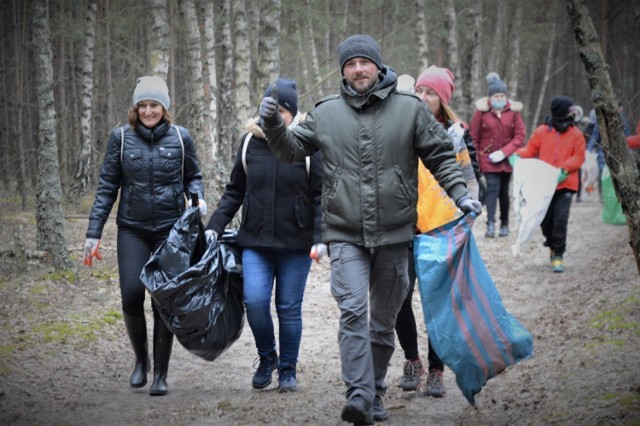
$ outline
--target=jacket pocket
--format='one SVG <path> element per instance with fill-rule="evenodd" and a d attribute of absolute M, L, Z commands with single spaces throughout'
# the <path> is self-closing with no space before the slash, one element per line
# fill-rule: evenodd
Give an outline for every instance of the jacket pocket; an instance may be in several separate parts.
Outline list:
<path fill-rule="evenodd" d="M 177 169 L 181 169 L 182 156 L 180 148 L 159 147 L 159 165 L 161 170 L 166 172 L 173 171 Z"/>
<path fill-rule="evenodd" d="M 123 164 L 122 165 L 124 170 L 128 170 L 133 171 L 141 170 L 143 167 L 143 160 L 142 149 L 125 149 L 122 159 Z"/>

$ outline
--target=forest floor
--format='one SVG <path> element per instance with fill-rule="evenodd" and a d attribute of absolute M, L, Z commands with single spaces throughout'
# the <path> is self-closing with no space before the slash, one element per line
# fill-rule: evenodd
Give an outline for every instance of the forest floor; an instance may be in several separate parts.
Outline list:
<path fill-rule="evenodd" d="M 102 242 L 103 260 L 89 269 L 80 265 L 87 218 L 69 218 L 66 227 L 69 249 L 78 265 L 77 279 L 61 276 L 35 259 L 20 266 L 13 257 L 0 257 L 0 425 L 211 425 L 297 424 L 339 425 L 345 390 L 341 377 L 337 343 L 338 311 L 329 290 L 329 268 L 326 260 L 312 267 L 303 307 L 304 326 L 298 373 L 300 392 L 279 394 L 274 385 L 261 392 L 250 388 L 256 349 L 247 323 L 238 341 L 212 363 L 202 360 L 175 343 L 169 373 L 169 394 L 163 397 L 149 397 L 148 387 L 134 391 L 127 386 L 134 359 L 122 321 L 117 277 L 114 220 L 108 222 Z M 507 238 L 484 239 L 485 215 L 480 216 L 473 227 L 478 247 L 507 309 L 534 335 L 534 356 L 511 367 L 486 383 L 471 407 L 457 387 L 452 370 L 445 369 L 446 397 L 438 399 L 413 392 L 402 392 L 398 385 L 402 374 L 403 356 L 398 344 L 387 375 L 388 390 L 384 402 L 390 414 L 388 425 L 533 425 L 544 424 L 574 425 L 640 425 L 640 280 L 628 241 L 628 227 L 602 224 L 600 202 L 595 197 L 572 205 L 565 274 L 553 274 L 548 263 L 548 251 L 542 247 L 542 236 L 538 230 L 522 256 L 512 257 L 510 247 L 518 236 L 515 227 Z M 35 249 L 35 219 L 34 212 L 22 213 L 4 197 L 0 206 L 0 236 L 3 248 L 12 249 L 19 235 L 28 249 Z M 426 334 L 418 291 L 413 301 L 420 328 L 419 338 L 422 355 L 426 356 Z"/>

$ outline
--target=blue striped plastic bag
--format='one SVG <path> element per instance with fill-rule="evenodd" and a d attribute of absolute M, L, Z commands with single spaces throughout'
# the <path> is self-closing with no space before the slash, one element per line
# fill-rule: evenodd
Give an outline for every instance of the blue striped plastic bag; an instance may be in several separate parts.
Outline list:
<path fill-rule="evenodd" d="M 471 231 L 476 215 L 470 214 L 414 238 L 414 256 L 425 322 L 432 347 L 442 360 L 455 374 L 458 386 L 470 404 L 475 405 L 475 396 L 491 377 L 495 377 L 507 367 L 533 355 L 533 336 L 505 308 L 492 279 L 481 257 Z"/>

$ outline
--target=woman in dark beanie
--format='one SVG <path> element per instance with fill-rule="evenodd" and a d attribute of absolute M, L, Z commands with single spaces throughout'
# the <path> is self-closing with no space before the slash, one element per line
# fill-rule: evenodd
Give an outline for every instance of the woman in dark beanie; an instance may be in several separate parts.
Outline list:
<path fill-rule="evenodd" d="M 271 384 L 273 371 L 278 369 L 278 392 L 298 391 L 296 372 L 302 329 L 301 309 L 306 282 L 311 263 L 310 253 L 318 260 L 328 252 L 321 240 L 321 153 L 314 155 L 301 162 L 287 164 L 278 160 L 269 148 L 257 119 L 253 119 L 249 122 L 222 198 L 208 223 L 206 233 L 209 240 L 215 240 L 242 207 L 242 218 L 237 241 L 243 249 L 244 300 L 248 322 L 253 334 L 259 358 L 259 364 L 252 380 L 253 389 L 264 389 Z M 278 99 L 280 113 L 289 129 L 295 127 L 302 118 L 298 113 L 296 83 L 292 80 L 282 78 L 267 87 L 264 95 Z M 276 348 L 273 320 L 270 309 L 275 280 L 275 303 L 279 328 L 279 357 Z"/>
<path fill-rule="evenodd" d="M 566 96 L 554 96 L 551 101 L 551 116 L 547 118 L 545 123 L 536 128 L 526 146 L 518 150 L 510 157 L 509 162 L 515 165 L 517 158 L 538 158 L 555 167 L 560 169 L 557 187 L 541 225 L 541 229 L 545 240 L 544 245 L 550 248 L 550 261 L 553 272 L 560 273 L 565 271 L 563 256 L 565 252 L 569 216 L 572 197 L 578 190 L 578 172 L 585 159 L 585 146 L 583 133 L 575 125 L 575 119 L 576 109 L 572 99 Z"/>
<path fill-rule="evenodd" d="M 147 329 L 144 310 L 145 288 L 139 276 L 150 256 L 167 237 L 174 224 L 185 210 L 185 196 L 195 193 L 199 195 L 201 214 L 206 215 L 206 204 L 203 199 L 202 175 L 197 160 L 195 145 L 187 129 L 171 124 L 169 111 L 170 103 L 167 85 L 161 77 L 146 76 L 138 79 L 133 96 L 133 105 L 129 112 L 129 124 L 113 130 L 109 139 L 86 234 L 84 263 L 90 267 L 94 256 L 101 260 L 98 250 L 104 226 L 118 195 L 120 199 L 116 222 L 118 227 L 117 240 L 117 255 L 124 322 L 136 357 L 134 370 L 130 378 L 130 388 L 145 387 L 150 366 L 147 338 Z M 165 325 L 152 301 L 154 322 L 153 347 L 154 376 L 149 395 L 163 395 L 167 393 L 167 374 L 174 336 Z"/>
<path fill-rule="evenodd" d="M 484 97 L 476 101 L 476 109 L 471 120 L 470 131 L 472 139 L 476 147 L 477 157 L 481 171 L 485 177 L 486 183 L 487 230 L 485 236 L 491 238 L 495 237 L 496 208 L 499 202 L 500 212 L 500 228 L 499 235 L 504 238 L 509 232 L 509 220 L 510 198 L 509 187 L 512 169 L 507 159 L 515 150 L 523 146 L 525 135 L 525 127 L 520 112 L 523 106 L 520 102 L 516 102 L 507 98 L 507 87 L 497 74 L 492 72 L 487 75 L 488 91 L 488 97 Z"/>

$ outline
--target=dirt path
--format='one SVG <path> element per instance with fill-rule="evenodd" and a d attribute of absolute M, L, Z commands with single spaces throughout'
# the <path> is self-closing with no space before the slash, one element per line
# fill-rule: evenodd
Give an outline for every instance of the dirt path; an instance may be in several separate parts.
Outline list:
<path fill-rule="evenodd" d="M 336 338 L 338 315 L 328 284 L 328 265 L 324 263 L 313 267 L 303 306 L 304 327 L 298 377 L 302 389 L 296 394 L 278 394 L 273 386 L 263 392 L 250 389 L 256 350 L 247 324 L 241 337 L 226 353 L 212 363 L 200 360 L 175 343 L 169 374 L 169 394 L 164 397 L 148 397 L 147 390 L 131 391 L 127 386 L 133 359 L 121 319 L 115 262 L 115 229 L 110 222 L 103 240 L 105 260 L 90 270 L 82 268 L 76 285 L 33 262 L 24 273 L 16 273 L 15 258 L 1 258 L 3 277 L 0 284 L 0 425 L 103 425 L 126 424 L 148 425 L 273 424 L 341 424 L 340 413 L 344 398 Z M 444 371 L 448 394 L 441 400 L 401 391 L 397 386 L 402 372 L 402 352 L 396 349 L 388 374 L 389 387 L 385 404 L 391 415 L 388 425 L 436 424 L 450 425 L 573 424 L 640 424 L 640 280 L 627 243 L 627 228 L 604 225 L 600 219 L 600 204 L 595 199 L 572 205 L 566 274 L 553 274 L 548 267 L 548 253 L 542 246 L 539 231 L 522 257 L 513 258 L 509 249 L 517 234 L 485 241 L 483 215 L 474 226 L 478 246 L 507 308 L 535 335 L 535 355 L 490 380 L 477 397 L 476 407 L 471 407 L 460 393 L 451 370 Z M 26 235 L 35 235 L 33 219 L 3 206 L 1 212 L 2 238 L 9 246 L 20 223 Z M 75 256 L 79 257 L 86 221 L 73 219 L 68 225 L 69 242 Z M 426 356 L 426 337 L 418 293 L 414 295 L 414 304 L 421 331 L 420 348 Z M 27 247 L 36 245 L 25 236 Z"/>

